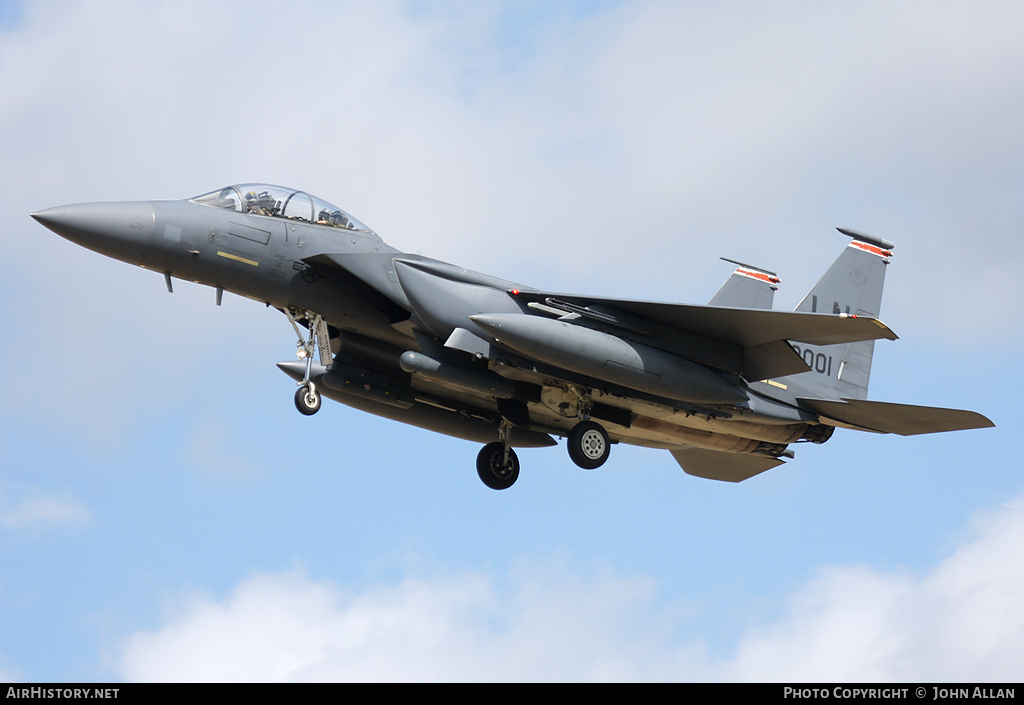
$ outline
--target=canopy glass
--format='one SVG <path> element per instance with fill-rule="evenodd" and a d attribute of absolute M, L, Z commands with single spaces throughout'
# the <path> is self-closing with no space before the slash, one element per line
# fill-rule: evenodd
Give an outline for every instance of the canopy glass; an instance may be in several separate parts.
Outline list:
<path fill-rule="evenodd" d="M 283 218 L 354 231 L 372 232 L 368 227 L 341 209 L 325 201 L 298 190 L 266 184 L 241 184 L 226 187 L 189 199 L 198 204 L 262 216 Z"/>

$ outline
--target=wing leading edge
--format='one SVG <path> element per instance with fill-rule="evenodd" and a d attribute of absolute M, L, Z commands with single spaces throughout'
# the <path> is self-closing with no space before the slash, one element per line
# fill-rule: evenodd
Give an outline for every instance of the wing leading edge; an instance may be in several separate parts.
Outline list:
<path fill-rule="evenodd" d="M 617 299 L 584 297 L 563 294 L 527 291 L 520 291 L 517 297 L 523 300 L 542 302 L 548 297 L 582 306 L 600 306 L 617 310 L 674 329 L 701 335 L 749 347 L 785 340 L 791 340 L 817 345 L 828 345 L 878 339 L 897 340 L 898 336 L 881 321 L 872 317 L 838 314 L 806 313 Z"/>

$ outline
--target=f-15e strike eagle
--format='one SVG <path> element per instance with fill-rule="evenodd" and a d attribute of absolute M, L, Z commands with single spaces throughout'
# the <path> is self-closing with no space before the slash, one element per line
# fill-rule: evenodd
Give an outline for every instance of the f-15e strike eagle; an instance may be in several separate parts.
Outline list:
<path fill-rule="evenodd" d="M 389 247 L 377 234 L 343 210 L 302 191 L 263 184 L 241 184 L 185 200 L 79 204 L 42 210 L 31 217 L 66 239 L 111 257 L 164 274 L 169 292 L 174 277 L 215 287 L 218 305 L 225 290 L 271 305 L 284 313 L 298 334 L 298 360 L 277 365 L 299 383 L 294 402 L 303 415 L 317 413 L 323 396 L 376 415 L 483 444 L 476 471 L 488 488 L 508 489 L 521 469 L 514 448 L 556 445 L 552 436 L 566 437 L 570 459 L 584 469 L 602 466 L 615 442 L 669 450 L 687 474 L 736 483 L 783 463 L 795 442 L 825 443 L 837 427 L 909 435 L 993 426 L 988 418 L 973 412 L 866 400 L 874 340 L 897 338 L 878 318 L 885 272 L 894 244 L 878 237 L 840 228 L 851 240 L 841 255 L 792 313 L 770 310 L 778 279 L 772 272 L 741 264 L 707 305 L 660 303 L 544 291 Z"/>

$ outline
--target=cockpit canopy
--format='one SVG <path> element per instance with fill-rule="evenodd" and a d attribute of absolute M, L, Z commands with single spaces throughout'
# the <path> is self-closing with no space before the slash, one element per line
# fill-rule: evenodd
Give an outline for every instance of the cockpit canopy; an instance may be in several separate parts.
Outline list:
<path fill-rule="evenodd" d="M 199 204 L 251 214 L 289 219 L 353 231 L 372 232 L 368 227 L 344 211 L 327 202 L 301 191 L 267 184 L 242 184 L 227 187 L 189 199 Z"/>

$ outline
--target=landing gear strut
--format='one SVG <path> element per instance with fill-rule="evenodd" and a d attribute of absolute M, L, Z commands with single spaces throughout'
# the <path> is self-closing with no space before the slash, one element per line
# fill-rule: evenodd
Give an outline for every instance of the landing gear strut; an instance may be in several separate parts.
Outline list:
<path fill-rule="evenodd" d="M 314 349 L 318 350 L 321 364 L 328 367 L 332 361 L 327 324 L 321 315 L 307 311 L 288 308 L 284 310 L 298 337 L 297 355 L 300 360 L 305 360 L 306 365 L 303 379 L 298 383 L 299 387 L 294 397 L 296 407 L 300 413 L 310 416 L 318 412 L 322 404 L 321 395 L 310 378 Z M 302 332 L 299 327 L 298 320 L 304 320 L 308 328 L 308 338 L 304 340 Z"/>

